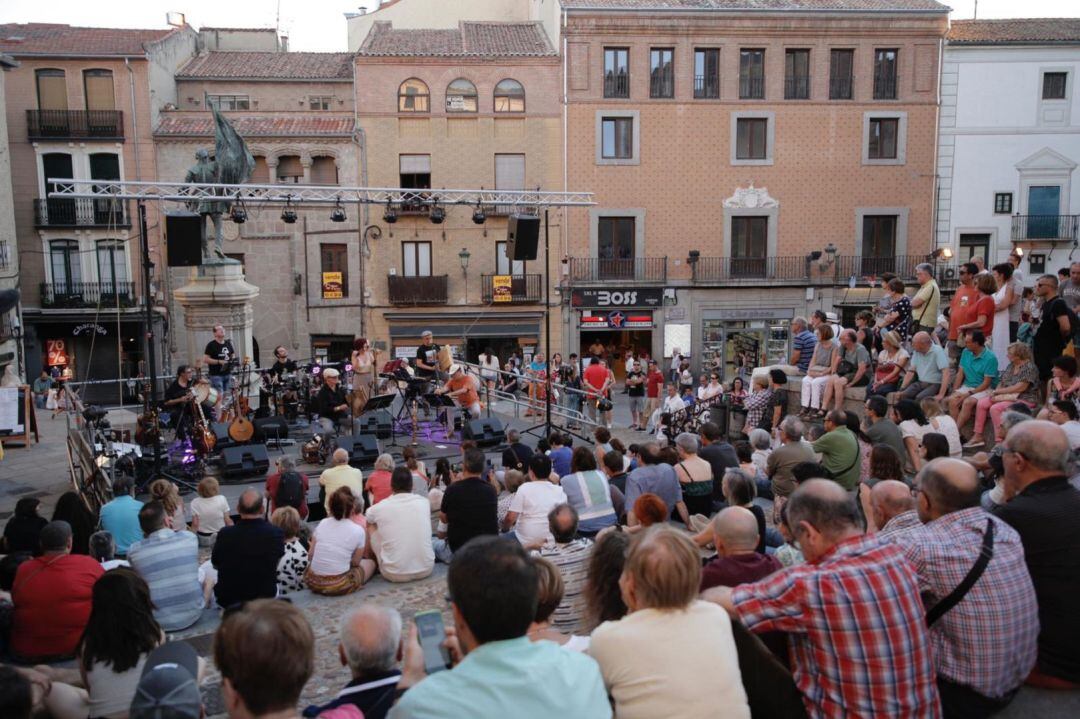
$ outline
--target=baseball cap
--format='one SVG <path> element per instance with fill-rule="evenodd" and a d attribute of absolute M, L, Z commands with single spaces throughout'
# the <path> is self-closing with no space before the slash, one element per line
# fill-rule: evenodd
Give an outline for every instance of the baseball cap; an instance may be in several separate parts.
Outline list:
<path fill-rule="evenodd" d="M 202 707 L 202 700 L 197 683 L 198 669 L 198 657 L 194 649 L 186 642 L 174 641 L 160 645 L 148 655 L 130 708 L 129 719 L 200 719 Z"/>

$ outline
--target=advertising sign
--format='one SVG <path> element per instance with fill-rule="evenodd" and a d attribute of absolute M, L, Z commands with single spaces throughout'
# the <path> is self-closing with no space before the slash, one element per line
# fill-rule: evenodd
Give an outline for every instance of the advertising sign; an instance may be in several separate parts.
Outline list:
<path fill-rule="evenodd" d="M 63 339 L 46 340 L 47 366 L 66 366 L 70 363 L 66 350 L 66 341 Z"/>
<path fill-rule="evenodd" d="M 595 313 L 586 311 L 581 313 L 580 324 L 581 329 L 609 329 L 613 330 L 632 329 L 650 329 L 654 327 L 652 313 L 628 313 L 621 310 L 615 310 L 607 313 Z"/>
<path fill-rule="evenodd" d="M 339 299 L 343 298 L 343 279 L 342 272 L 322 272 L 322 295 L 323 299 Z"/>
<path fill-rule="evenodd" d="M 496 275 L 492 277 L 493 299 L 493 303 L 507 303 L 512 302 L 512 276 L 508 275 Z"/>
<path fill-rule="evenodd" d="M 571 301 L 573 307 L 618 308 L 660 308 L 663 303 L 663 288 L 632 288 L 628 289 L 573 289 Z"/>

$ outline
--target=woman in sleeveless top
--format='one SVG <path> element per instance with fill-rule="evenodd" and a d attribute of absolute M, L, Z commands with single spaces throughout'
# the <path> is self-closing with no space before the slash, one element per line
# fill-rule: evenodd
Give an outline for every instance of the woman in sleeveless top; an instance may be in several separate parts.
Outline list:
<path fill-rule="evenodd" d="M 709 516 L 712 506 L 713 478 L 711 464 L 698 456 L 699 440 L 697 435 L 684 432 L 676 437 L 675 445 L 680 460 L 675 466 L 675 472 L 681 486 L 683 497 L 688 513 Z"/>
<path fill-rule="evenodd" d="M 364 403 L 371 395 L 374 384 L 376 352 L 372 350 L 367 339 L 361 337 L 354 340 L 350 361 L 353 369 L 353 390 L 362 392 Z"/>

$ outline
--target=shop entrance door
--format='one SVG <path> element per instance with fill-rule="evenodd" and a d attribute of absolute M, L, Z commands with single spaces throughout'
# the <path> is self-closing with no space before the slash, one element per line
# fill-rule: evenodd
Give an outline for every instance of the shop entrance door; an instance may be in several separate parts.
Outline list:
<path fill-rule="evenodd" d="M 625 356 L 628 351 L 633 350 L 638 357 L 643 352 L 651 353 L 652 343 L 652 330 L 593 330 L 580 332 L 580 345 L 577 351 L 580 357 L 589 357 L 589 346 L 598 341 L 606 348 L 605 357 L 614 373 L 617 381 L 622 382 L 625 378 Z"/>

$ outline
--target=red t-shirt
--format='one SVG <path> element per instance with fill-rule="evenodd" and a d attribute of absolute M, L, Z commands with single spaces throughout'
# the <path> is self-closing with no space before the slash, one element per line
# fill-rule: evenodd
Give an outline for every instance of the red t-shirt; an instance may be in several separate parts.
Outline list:
<path fill-rule="evenodd" d="M 93 585 L 104 572 L 100 563 L 85 555 L 61 555 L 31 559 L 21 564 L 17 571 L 12 592 L 14 611 L 11 641 L 13 653 L 25 659 L 40 659 L 73 655 L 90 615 Z"/>
<path fill-rule="evenodd" d="M 608 378 L 609 374 L 607 369 L 597 362 L 590 365 L 585 369 L 584 376 L 584 380 L 595 389 L 586 388 L 589 397 L 594 398 L 598 396 L 597 390 L 603 387 Z"/>
<path fill-rule="evenodd" d="M 391 483 L 392 472 L 383 470 L 376 470 L 371 473 L 366 482 L 366 489 L 371 493 L 373 505 L 387 498 L 392 494 Z"/>
<path fill-rule="evenodd" d="M 276 499 L 281 479 L 281 473 L 279 472 L 272 475 L 268 476 L 265 485 L 266 491 L 271 501 L 271 515 L 278 507 Z M 303 491 L 306 498 L 309 489 L 309 479 L 304 473 L 298 473 L 300 474 Z M 305 500 L 298 509 L 301 519 L 305 519 L 308 515 L 308 506 Z"/>
<path fill-rule="evenodd" d="M 959 285 L 950 304 L 949 331 L 948 340 L 956 340 L 958 336 L 958 326 L 969 323 L 975 320 L 977 315 L 975 314 L 978 295 L 978 290 L 973 286 Z"/>
<path fill-rule="evenodd" d="M 658 369 L 648 374 L 647 379 L 647 389 L 646 396 L 649 398 L 658 398 L 660 390 L 664 382 L 664 376 Z"/>
<path fill-rule="evenodd" d="M 984 295 L 976 301 L 975 310 L 972 314 L 970 321 L 975 321 L 981 315 L 987 317 L 983 325 L 979 328 L 988 339 L 992 335 L 996 305 L 992 297 Z"/>

